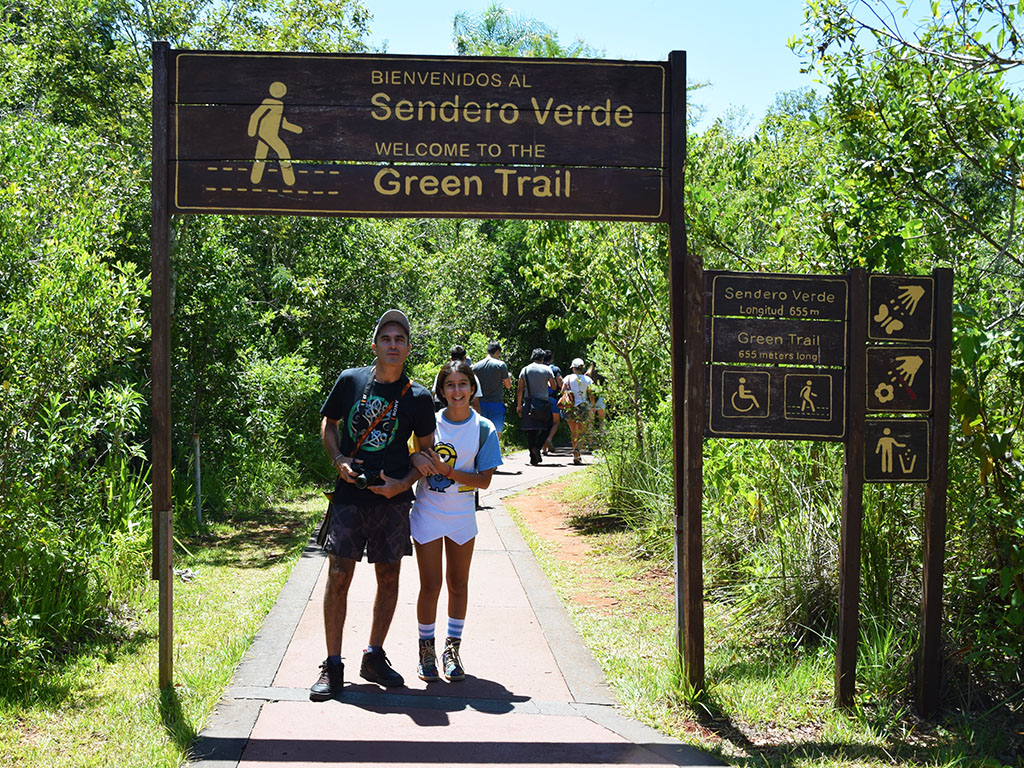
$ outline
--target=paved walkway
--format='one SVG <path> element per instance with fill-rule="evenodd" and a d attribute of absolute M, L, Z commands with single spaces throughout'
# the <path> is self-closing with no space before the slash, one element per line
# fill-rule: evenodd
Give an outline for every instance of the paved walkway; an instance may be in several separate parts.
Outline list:
<path fill-rule="evenodd" d="M 425 683 L 416 678 L 416 567 L 411 557 L 403 566 L 398 606 L 386 645 L 388 656 L 406 681 L 406 688 L 386 690 L 357 677 L 362 648 L 367 640 L 375 583 L 371 566 L 359 562 L 350 591 L 343 646 L 347 682 L 340 696 L 323 703 L 310 702 L 307 694 L 325 654 L 321 607 L 326 577 L 326 557 L 313 545 L 306 549 L 195 746 L 194 768 L 264 768 L 268 766 L 435 766 L 722 765 L 717 760 L 618 714 L 600 668 L 573 628 L 566 613 L 501 502 L 500 498 L 575 470 L 568 453 L 547 458 L 541 467 L 529 467 L 526 451 L 509 456 L 483 495 L 470 586 L 470 606 L 461 653 L 468 677 L 459 683 Z M 444 589 L 438 608 L 440 633 L 447 614 Z"/>

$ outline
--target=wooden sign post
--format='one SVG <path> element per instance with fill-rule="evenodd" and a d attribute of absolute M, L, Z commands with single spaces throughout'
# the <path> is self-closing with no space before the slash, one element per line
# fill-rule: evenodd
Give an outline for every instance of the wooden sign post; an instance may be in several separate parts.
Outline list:
<path fill-rule="evenodd" d="M 201 51 L 171 50 L 165 42 L 153 44 L 152 308 L 153 577 L 160 580 L 160 687 L 172 683 L 170 322 L 169 215 L 198 214 L 571 219 L 669 222 L 671 233 L 674 361 L 688 354 L 690 372 L 685 381 L 690 397 L 703 400 L 702 344 L 680 346 L 701 324 L 699 300 L 681 316 L 676 310 L 686 290 L 700 294 L 700 260 L 687 259 L 683 207 L 683 172 L 685 157 L 685 52 L 672 52 L 668 62 Z M 699 548 L 686 558 L 686 568 L 697 577 L 686 582 L 691 629 L 697 630 L 701 593 Z M 700 479 L 677 471 L 693 531 L 700 528 Z M 692 438 L 676 451 L 699 464 L 704 413 L 699 409 L 689 416 Z M 688 672 L 697 680 L 703 675 L 691 646 Z"/>
<path fill-rule="evenodd" d="M 945 547 L 947 475 L 948 465 L 953 276 L 950 269 L 935 269 L 929 276 L 871 275 L 868 279 L 866 301 L 862 304 L 867 332 L 864 401 L 863 477 L 865 482 L 925 483 L 921 644 L 917 668 L 917 705 L 920 716 L 929 717 L 938 709 L 941 682 L 940 633 L 942 594 L 942 575 Z M 852 704 L 852 688 L 838 697 L 842 705 Z"/>
<path fill-rule="evenodd" d="M 842 440 L 844 444 L 835 697 L 838 706 L 851 706 L 855 694 L 859 607 L 863 490 L 864 482 L 927 483 L 926 494 L 922 612 L 922 644 L 918 672 L 918 710 L 927 717 L 937 708 L 941 667 L 938 653 L 944 544 L 951 346 L 952 272 L 939 268 L 930 276 L 870 275 L 856 268 L 847 277 L 707 272 L 704 303 L 708 326 L 705 363 L 708 386 L 706 437 Z M 686 640 L 688 645 L 703 645 L 703 636 Z M 684 472 L 698 472 L 697 463 L 684 466 Z"/>

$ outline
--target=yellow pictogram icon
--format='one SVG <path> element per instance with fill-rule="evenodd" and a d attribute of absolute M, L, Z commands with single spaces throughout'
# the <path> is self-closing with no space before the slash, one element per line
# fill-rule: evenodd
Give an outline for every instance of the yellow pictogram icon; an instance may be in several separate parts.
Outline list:
<path fill-rule="evenodd" d="M 924 286 L 911 284 L 898 286 L 898 294 L 887 302 L 879 304 L 873 319 L 887 335 L 891 336 L 904 329 L 905 323 L 898 315 L 909 318 L 913 316 L 920 302 L 925 294 Z"/>
<path fill-rule="evenodd" d="M 888 305 L 880 304 L 876 314 L 873 318 L 875 322 L 879 323 L 884 331 L 889 335 L 891 335 L 903 329 L 904 323 L 899 319 L 891 314 Z"/>
<path fill-rule="evenodd" d="M 882 382 L 875 388 L 874 393 L 877 400 L 881 403 L 885 403 L 894 399 L 895 395 L 895 391 L 893 386 L 886 382 Z"/>
<path fill-rule="evenodd" d="M 912 316 L 925 293 L 925 287 L 918 285 L 906 285 L 900 286 L 898 300 L 907 312 L 908 315 Z"/>
<path fill-rule="evenodd" d="M 902 376 L 908 387 L 912 387 L 916 376 L 924 361 L 922 357 L 917 355 L 895 357 L 896 364 L 896 372 Z"/>
<path fill-rule="evenodd" d="M 248 127 L 248 136 L 258 138 L 254 161 L 251 173 L 251 182 L 255 185 L 261 182 L 266 164 L 265 160 L 271 148 L 277 155 L 283 182 L 292 187 L 295 183 L 295 176 L 291 166 L 291 153 L 280 136 L 281 129 L 297 134 L 302 134 L 302 128 L 288 121 L 283 115 L 284 105 L 282 100 L 287 92 L 287 86 L 281 82 L 273 82 L 269 87 L 270 98 L 265 98 L 259 107 L 250 115 Z"/>
<path fill-rule="evenodd" d="M 731 402 L 735 411 L 740 412 L 747 412 L 754 408 L 761 408 L 756 396 L 746 387 L 746 377 L 740 377 L 738 387 L 731 397 Z M 744 409 L 737 405 L 737 396 L 741 400 L 745 400 L 750 401 Z"/>
<path fill-rule="evenodd" d="M 814 399 L 817 395 L 813 391 L 813 385 L 811 380 L 807 380 L 805 384 L 800 391 L 800 397 L 801 401 L 800 410 L 803 413 L 808 407 L 813 414 L 816 410 Z"/>
<path fill-rule="evenodd" d="M 898 442 L 895 438 L 891 436 L 891 429 L 887 427 L 883 429 L 883 436 L 877 442 L 875 450 L 876 455 L 881 453 L 881 471 L 886 474 L 891 474 L 893 471 L 893 464 L 894 448 L 904 448 L 907 444 Z"/>

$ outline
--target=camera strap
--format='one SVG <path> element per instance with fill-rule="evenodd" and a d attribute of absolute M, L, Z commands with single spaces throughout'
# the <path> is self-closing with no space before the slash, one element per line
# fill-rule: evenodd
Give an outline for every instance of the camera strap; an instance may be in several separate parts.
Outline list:
<path fill-rule="evenodd" d="M 392 410 L 396 410 L 397 416 L 397 406 L 400 399 L 408 392 L 411 387 L 412 381 L 403 375 L 405 379 L 405 384 L 398 397 L 379 413 L 358 439 L 353 450 L 352 457 L 355 458 L 361 446 L 365 440 L 373 431 L 376 427 Z M 365 407 L 375 379 L 375 365 L 369 373 L 360 402 L 360 408 L 365 414 Z"/>

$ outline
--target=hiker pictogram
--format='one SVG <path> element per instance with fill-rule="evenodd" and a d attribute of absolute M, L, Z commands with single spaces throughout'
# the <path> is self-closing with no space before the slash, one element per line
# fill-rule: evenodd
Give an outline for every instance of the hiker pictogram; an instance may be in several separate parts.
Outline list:
<path fill-rule="evenodd" d="M 283 98 L 288 90 L 284 83 L 276 81 L 269 86 L 270 97 L 263 100 L 250 116 L 248 127 L 248 136 L 258 138 L 254 161 L 250 177 L 252 184 L 259 184 L 262 180 L 269 151 L 273 150 L 278 158 L 282 179 L 287 186 L 295 185 L 295 176 L 291 164 L 291 152 L 279 134 L 283 130 L 301 135 L 303 128 L 285 119 Z"/>
<path fill-rule="evenodd" d="M 790 373 L 785 375 L 785 419 L 805 421 L 829 421 L 834 413 L 832 376 L 818 373 Z"/>
<path fill-rule="evenodd" d="M 801 399 L 800 410 L 802 414 L 808 407 L 812 414 L 816 409 L 814 401 L 817 396 L 816 395 L 813 390 L 813 385 L 811 380 L 807 380 L 805 384 L 800 391 L 800 401 Z"/>

